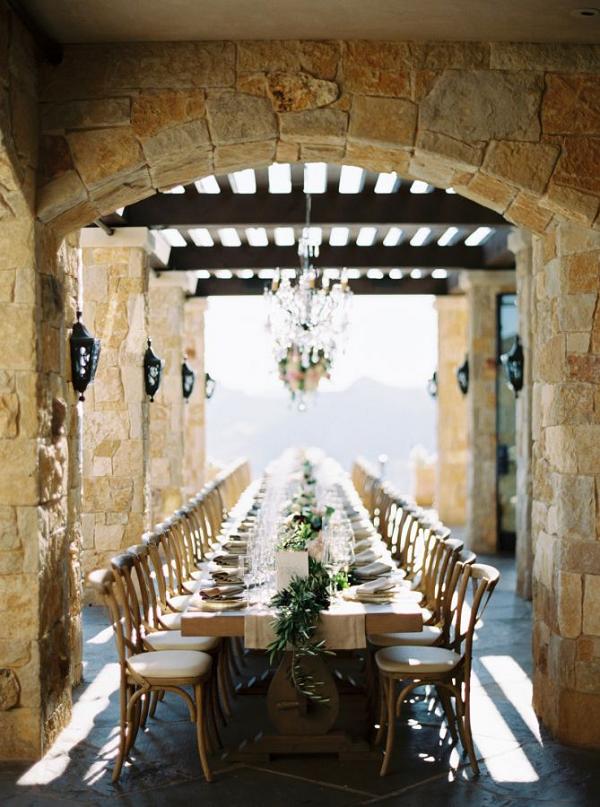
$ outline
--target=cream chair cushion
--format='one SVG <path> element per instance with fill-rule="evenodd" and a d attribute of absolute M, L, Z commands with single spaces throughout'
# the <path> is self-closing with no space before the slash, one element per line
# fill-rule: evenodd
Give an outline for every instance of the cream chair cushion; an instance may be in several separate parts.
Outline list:
<path fill-rule="evenodd" d="M 175 595 L 166 599 L 170 607 L 177 611 L 184 611 L 186 608 L 191 598 L 191 595 Z"/>
<path fill-rule="evenodd" d="M 169 631 L 174 630 L 179 630 L 181 626 L 181 621 L 182 613 L 166 613 L 160 615 L 158 619 L 160 623 L 165 629 Z"/>
<path fill-rule="evenodd" d="M 416 646 L 394 646 L 379 650 L 375 655 L 376 662 L 380 670 L 387 673 L 392 673 L 401 677 L 418 677 L 419 673 L 444 673 L 449 671 L 457 665 L 461 659 L 461 655 L 445 648 Z"/>
<path fill-rule="evenodd" d="M 182 636 L 181 630 L 167 630 L 156 632 L 149 634 L 145 637 L 145 644 L 152 650 L 160 651 L 181 650 L 191 650 L 207 652 L 215 649 L 218 645 L 220 640 L 219 637 L 206 637 Z"/>
<path fill-rule="evenodd" d="M 440 628 L 433 626 L 424 626 L 422 632 L 405 632 L 378 634 L 373 634 L 368 636 L 369 642 L 375 645 L 383 647 L 402 645 L 425 646 L 432 645 L 439 640 L 442 632 Z"/>
<path fill-rule="evenodd" d="M 150 679 L 157 678 L 173 679 L 182 678 L 192 678 L 205 675 L 211 669 L 212 659 L 208 654 L 195 651 L 179 650 L 175 651 L 146 652 L 132 656 L 127 660 L 128 667 L 141 677 Z"/>

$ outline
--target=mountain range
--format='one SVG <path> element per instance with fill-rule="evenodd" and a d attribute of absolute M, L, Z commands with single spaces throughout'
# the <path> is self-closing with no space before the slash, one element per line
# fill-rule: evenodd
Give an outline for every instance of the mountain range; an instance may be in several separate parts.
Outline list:
<path fill-rule="evenodd" d="M 380 454 L 387 454 L 386 476 L 402 492 L 410 492 L 410 452 L 419 445 L 429 454 L 434 453 L 436 438 L 436 414 L 435 403 L 424 389 L 391 387 L 368 378 L 361 378 L 345 390 L 316 393 L 305 412 L 300 410 L 286 397 L 253 396 L 217 385 L 215 393 L 206 406 L 207 452 L 209 460 L 222 465 L 242 455 L 249 457 L 254 475 L 260 472 L 268 462 L 291 445 L 317 445 L 348 469 L 355 457 L 361 455 L 375 462 Z"/>

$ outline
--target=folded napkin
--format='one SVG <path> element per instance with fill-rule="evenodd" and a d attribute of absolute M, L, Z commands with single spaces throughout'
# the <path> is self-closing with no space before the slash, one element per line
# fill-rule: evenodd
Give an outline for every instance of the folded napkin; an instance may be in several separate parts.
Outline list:
<path fill-rule="evenodd" d="M 381 558 L 382 552 L 374 547 L 363 550 L 355 555 L 354 564 L 360 566 L 366 566 Z M 378 549 L 382 550 L 383 546 Z"/>
<path fill-rule="evenodd" d="M 374 534 L 364 538 L 359 539 L 354 542 L 354 549 L 356 553 L 361 552 L 372 547 L 375 547 L 381 544 L 381 540 L 380 536 L 376 532 Z"/>
<path fill-rule="evenodd" d="M 371 527 L 362 527 L 354 529 L 354 536 L 355 540 L 359 540 L 373 536 L 379 536 L 374 527 L 370 526 Z"/>
<path fill-rule="evenodd" d="M 376 594 L 390 591 L 396 588 L 397 584 L 391 575 L 384 575 L 364 583 L 357 587 L 357 593 Z"/>
<path fill-rule="evenodd" d="M 213 562 L 219 565 L 229 567 L 237 567 L 239 564 L 239 554 L 225 554 L 223 553 L 216 555 L 212 558 Z"/>
<path fill-rule="evenodd" d="M 228 600 L 240 596 L 244 591 L 244 586 L 241 584 L 225 584 L 201 589 L 197 592 L 200 596 L 201 599 L 216 600 L 224 599 Z"/>
<path fill-rule="evenodd" d="M 393 568 L 391 564 L 378 560 L 365 566 L 358 567 L 353 571 L 356 577 L 364 579 L 372 579 L 391 572 Z"/>
<path fill-rule="evenodd" d="M 238 573 L 222 569 L 211 572 L 211 576 L 213 580 L 219 583 L 235 583 L 242 584 L 243 582 Z"/>
<path fill-rule="evenodd" d="M 226 540 L 222 545 L 225 550 L 230 554 L 233 554 L 238 556 L 246 554 L 247 548 L 247 542 L 239 540 Z"/>

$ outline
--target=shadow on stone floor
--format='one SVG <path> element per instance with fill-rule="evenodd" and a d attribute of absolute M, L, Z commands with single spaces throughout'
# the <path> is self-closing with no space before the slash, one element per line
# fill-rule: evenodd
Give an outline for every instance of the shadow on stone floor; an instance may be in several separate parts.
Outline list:
<path fill-rule="evenodd" d="M 515 597 L 512 564 L 506 559 L 493 559 L 503 572 L 503 579 L 488 608 L 476 645 L 473 687 L 474 733 L 483 774 L 474 780 L 459 750 L 451 745 L 435 705 L 419 696 L 405 708 L 398 730 L 392 774 L 382 780 L 378 774 L 380 759 L 378 751 L 364 759 L 340 762 L 330 757 L 288 757 L 260 763 L 235 763 L 226 752 L 212 759 L 217 779 L 209 786 L 202 780 L 196 750 L 194 730 L 182 701 L 170 696 L 161 704 L 147 732 L 139 736 L 132 764 L 125 767 L 120 784 L 114 787 L 110 780 L 117 740 L 118 674 L 112 635 L 101 608 L 85 609 L 85 684 L 77 690 L 73 719 L 43 760 L 34 765 L 0 765 L 0 803 L 5 807 L 37 807 L 41 805 L 103 805 L 115 800 L 128 806 L 183 805 L 197 800 L 205 807 L 230 807 L 320 805 L 456 805 L 463 807 L 549 805 L 597 805 L 600 788 L 600 754 L 561 747 L 544 734 L 531 708 L 530 606 Z M 268 728 L 262 695 L 256 689 L 236 700 L 234 719 L 222 734 L 226 746 L 230 750 Z M 356 695 L 345 697 L 346 728 L 356 734 L 364 730 L 364 700 Z M 248 655 L 249 672 L 264 669 L 264 658 Z M 338 669 L 356 672 L 356 660 L 336 659 Z"/>

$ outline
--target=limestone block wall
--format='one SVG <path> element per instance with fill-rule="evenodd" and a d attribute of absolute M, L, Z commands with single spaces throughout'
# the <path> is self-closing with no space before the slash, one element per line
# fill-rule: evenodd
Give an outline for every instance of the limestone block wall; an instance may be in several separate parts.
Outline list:
<path fill-rule="evenodd" d="M 76 488 L 78 484 L 77 452 L 78 414 L 69 382 L 68 329 L 74 320 L 78 265 L 68 244 L 60 247 L 53 235 L 35 223 L 35 176 L 38 166 L 37 68 L 32 40 L 4 3 L 0 9 L 0 263 L 0 758 L 35 758 L 47 747 L 71 713 L 71 686 L 80 676 L 80 641 L 78 615 L 79 590 L 75 559 L 79 537 Z"/>
<path fill-rule="evenodd" d="M 184 349 L 183 342 L 185 290 L 179 277 L 163 276 L 151 279 L 149 297 L 149 333 L 153 341 L 153 350 L 165 361 L 161 386 L 154 401 L 149 407 L 150 449 L 150 473 L 152 497 L 152 517 L 155 522 L 164 519 L 183 503 L 183 480 L 184 408 L 181 378 L 181 366 Z"/>
<path fill-rule="evenodd" d="M 183 461 L 184 471 L 183 486 L 185 499 L 199 492 L 207 480 L 206 473 L 206 435 L 205 412 L 206 405 L 205 388 L 204 318 L 207 305 L 206 298 L 187 298 L 184 308 L 184 321 L 183 346 L 189 365 L 196 371 L 196 381 L 194 391 L 188 402 L 184 407 L 184 432 Z"/>
<path fill-rule="evenodd" d="M 600 234 L 566 224 L 544 238 L 533 239 L 533 258 L 536 318 L 533 339 L 533 496 L 532 513 L 534 632 L 534 706 L 546 724 L 562 740 L 576 745 L 600 745 L 600 521 L 597 503 L 600 477 L 600 419 L 599 415 L 600 353 L 600 315 L 598 308 L 600 253 Z"/>
<path fill-rule="evenodd" d="M 517 541 L 516 546 L 517 592 L 526 599 L 531 599 L 531 581 L 533 558 L 531 528 L 532 484 L 532 403 L 533 391 L 532 354 L 532 339 L 536 329 L 535 318 L 536 313 L 532 263 L 532 239 L 530 234 L 521 230 L 514 230 L 509 237 L 509 247 L 515 255 L 519 328 L 524 358 L 524 380 L 523 387 L 516 400 L 517 497 L 516 508 L 516 525 Z"/>
<path fill-rule="evenodd" d="M 203 175 L 265 165 L 273 161 L 319 160 L 350 163 L 377 170 L 391 170 L 444 187 L 451 185 L 460 193 L 503 213 L 509 221 L 542 233 L 555 216 L 593 226 L 599 210 L 600 186 L 597 177 L 600 50 L 596 45 L 430 42 L 270 42 L 239 42 L 128 43 L 67 46 L 60 66 L 42 66 L 41 130 L 44 159 L 39 175 L 38 216 L 64 233 L 120 206 L 150 195 L 155 189 L 190 182 Z"/>
<path fill-rule="evenodd" d="M 437 459 L 435 494 L 435 506 L 442 521 L 448 525 L 457 526 L 465 524 L 467 508 L 467 475 L 469 454 L 466 401 L 457 384 L 456 369 L 463 361 L 468 348 L 468 313 L 466 296 L 461 294 L 437 298 L 435 303 L 438 317 L 437 418 Z"/>
<path fill-rule="evenodd" d="M 84 321 L 89 330 L 102 341 L 102 351 L 95 382 L 87 389 L 84 411 L 82 518 L 83 534 L 82 567 L 85 573 L 105 565 L 114 554 L 139 540 L 142 533 L 150 524 L 148 404 L 144 393 L 142 364 L 148 330 L 148 285 L 149 269 L 146 251 L 140 247 L 84 247 L 82 251 Z"/>
<path fill-rule="evenodd" d="M 467 541 L 473 551 L 495 553 L 497 541 L 497 481 L 496 458 L 497 445 L 496 428 L 497 323 L 497 298 L 500 293 L 516 291 L 514 272 L 464 272 L 460 283 L 466 291 L 469 320 L 469 388 L 467 396 L 467 403 L 470 457 L 467 486 L 468 496 Z"/>

